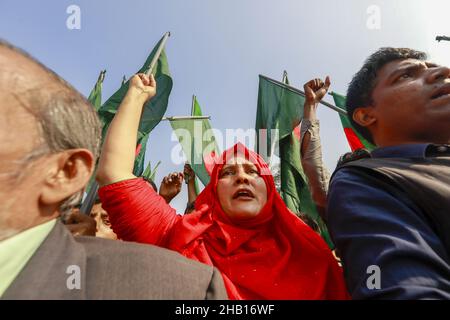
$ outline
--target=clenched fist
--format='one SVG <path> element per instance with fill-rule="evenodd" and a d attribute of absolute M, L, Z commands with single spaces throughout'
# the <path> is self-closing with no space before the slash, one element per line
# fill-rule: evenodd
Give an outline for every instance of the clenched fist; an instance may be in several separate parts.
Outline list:
<path fill-rule="evenodd" d="M 327 76 L 324 83 L 321 79 L 316 78 L 316 79 L 311 80 L 304 84 L 305 97 L 304 112 L 304 118 L 312 120 L 315 119 L 315 114 L 317 107 L 319 103 L 323 98 L 327 92 L 331 84 L 329 76 Z"/>
<path fill-rule="evenodd" d="M 129 86 L 127 94 L 128 96 L 132 96 L 134 99 L 138 99 L 145 103 L 156 95 L 156 81 L 153 75 L 148 76 L 144 74 L 140 73 L 135 75 L 131 78 L 129 82 Z"/>

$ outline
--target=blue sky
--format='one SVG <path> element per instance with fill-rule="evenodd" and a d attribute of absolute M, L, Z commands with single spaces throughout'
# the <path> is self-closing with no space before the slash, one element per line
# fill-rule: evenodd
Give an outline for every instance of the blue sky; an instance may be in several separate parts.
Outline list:
<path fill-rule="evenodd" d="M 98 0 L 42 1 L 0 0 L 0 36 L 27 51 L 67 80 L 85 95 L 89 94 L 101 69 L 107 69 L 103 90 L 104 101 L 119 87 L 123 74 L 128 77 L 138 70 L 153 47 L 166 31 L 172 31 L 166 49 L 174 84 L 166 115 L 188 115 L 192 94 L 196 94 L 204 113 L 211 116 L 212 127 L 222 130 L 254 127 L 257 101 L 258 73 L 280 80 L 283 70 L 287 70 L 292 84 L 300 89 L 309 78 L 331 75 L 333 91 L 345 93 L 348 82 L 369 54 L 383 46 L 404 46 L 426 51 L 435 62 L 450 65 L 450 42 L 437 43 L 434 39 L 436 35 L 450 35 L 448 16 L 450 4 L 449 0 L 387 0 L 383 1 L 351 0 L 340 1 L 326 0 L 307 1 L 299 0 L 229 0 L 225 1 L 185 0 L 146 1 L 142 0 L 114 1 Z M 322 105 L 319 109 L 324 157 L 327 166 L 333 170 L 339 155 L 349 150 L 337 114 Z M 162 122 L 152 133 L 146 157 L 154 163 L 162 161 L 157 176 L 157 183 L 169 172 L 183 169 L 171 163 L 170 154 L 176 143 L 170 139 L 172 131 L 168 122 Z M 70 30 L 66 27 L 67 9 L 72 4 L 81 8 L 81 30 Z M 380 10 L 379 29 L 368 29 L 367 22 L 374 14 L 366 12 L 373 4 Z M 172 204 L 180 211 L 184 210 L 186 196 L 184 191 Z"/>

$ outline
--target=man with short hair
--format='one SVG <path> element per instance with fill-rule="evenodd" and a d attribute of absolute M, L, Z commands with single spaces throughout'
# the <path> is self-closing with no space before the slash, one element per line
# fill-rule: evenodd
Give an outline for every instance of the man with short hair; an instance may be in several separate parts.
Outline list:
<path fill-rule="evenodd" d="M 100 123 L 92 106 L 64 80 L 22 51 L 0 40 L 0 288 L 0 298 L 5 299 L 199 299 L 226 298 L 226 293 L 220 273 L 212 267 L 189 260 L 174 252 L 148 245 L 134 244 L 91 237 L 73 237 L 59 219 L 61 214 L 70 210 L 80 199 L 91 175 L 99 152 L 100 136 Z"/>
<path fill-rule="evenodd" d="M 347 94 L 347 110 L 352 124 L 365 138 L 379 147 L 359 160 L 348 157 L 338 166 L 331 180 L 326 217 L 328 227 L 342 259 L 348 288 L 354 299 L 450 299 L 450 91 L 450 68 L 427 62 L 425 53 L 409 49 L 383 48 L 369 57 L 350 83 Z"/>

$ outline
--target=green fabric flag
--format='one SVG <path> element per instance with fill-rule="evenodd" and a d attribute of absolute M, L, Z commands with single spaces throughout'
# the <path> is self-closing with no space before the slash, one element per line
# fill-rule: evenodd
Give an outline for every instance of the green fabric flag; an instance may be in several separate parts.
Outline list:
<path fill-rule="evenodd" d="M 99 108 L 101 107 L 102 93 L 102 84 L 104 80 L 106 72 L 106 70 L 104 70 L 100 72 L 98 79 L 88 97 L 89 102 L 93 105 L 94 109 L 98 112 Z M 90 179 L 88 184 L 86 188 L 86 192 L 88 193 L 95 182 L 95 172 L 94 172 Z"/>
<path fill-rule="evenodd" d="M 339 113 L 340 119 L 348 142 L 350 146 L 352 151 L 362 148 L 366 148 L 367 150 L 372 151 L 376 146 L 371 143 L 364 138 L 355 130 L 347 116 Z M 333 97 L 336 106 L 346 110 L 346 97 L 334 92 L 330 92 Z"/>
<path fill-rule="evenodd" d="M 293 129 L 300 124 L 303 113 L 302 107 L 304 102 L 304 97 L 292 91 L 278 85 L 272 82 L 265 77 L 260 75 L 259 80 L 258 105 L 256 119 L 257 141 L 257 151 L 265 160 L 269 162 L 271 155 L 275 152 L 277 141 L 291 134 Z"/>
<path fill-rule="evenodd" d="M 102 85 L 105 76 L 106 70 L 104 70 L 100 72 L 98 79 L 93 89 L 90 93 L 88 99 L 94 107 L 94 108 L 97 112 L 101 106 L 102 94 Z"/>
<path fill-rule="evenodd" d="M 213 133 L 212 128 L 208 119 L 180 119 L 170 121 L 171 126 L 178 138 L 188 162 L 199 179 L 205 187 L 209 183 L 210 177 L 205 166 L 205 160 L 220 154 L 218 146 Z M 196 97 L 194 97 L 193 106 L 191 114 L 193 116 L 202 116 L 202 111 Z"/>
<path fill-rule="evenodd" d="M 165 50 L 162 50 L 161 54 L 152 72 L 154 74 L 157 84 L 157 95 L 144 105 L 138 132 L 137 145 L 137 151 L 140 151 L 135 160 L 134 175 L 139 176 L 143 173 L 145 153 L 147 141 L 150 133 L 161 120 L 167 108 L 169 97 L 173 84 L 170 74 Z M 103 129 L 103 138 L 120 104 L 125 96 L 129 86 L 129 79 L 108 99 L 98 111 L 100 118 L 104 124 Z M 146 72 L 162 41 L 163 37 L 151 52 L 144 64 L 138 73 L 144 73 Z"/>
<path fill-rule="evenodd" d="M 265 150 L 263 143 L 268 143 L 269 155 L 274 153 L 274 148 L 278 142 L 280 162 L 281 185 L 280 194 L 290 210 L 296 214 L 303 213 L 307 215 L 315 221 L 319 225 L 321 235 L 331 248 L 333 245 L 327 229 L 318 213 L 310 193 L 306 177 L 301 164 L 300 143 L 300 121 L 303 116 L 303 111 L 304 97 L 284 87 L 272 82 L 264 77 L 260 76 L 256 127 L 257 133 L 257 150 Z M 279 132 L 277 141 L 272 141 L 278 135 L 270 133 L 271 129 L 278 129 Z M 261 129 L 267 129 L 267 134 L 260 136 L 259 133 Z M 284 80 L 287 85 L 289 83 L 286 75 Z"/>
<path fill-rule="evenodd" d="M 144 169 L 145 159 L 145 155 L 147 147 L 147 143 L 149 138 L 150 133 L 148 133 L 143 136 L 139 137 L 139 135 L 138 135 L 136 151 L 136 156 L 134 165 L 133 174 L 138 177 L 143 175 Z"/>
<path fill-rule="evenodd" d="M 144 177 L 153 181 L 154 182 L 155 177 L 157 169 L 161 163 L 159 160 L 154 169 L 152 169 L 150 160 L 147 166 L 142 175 Z"/>

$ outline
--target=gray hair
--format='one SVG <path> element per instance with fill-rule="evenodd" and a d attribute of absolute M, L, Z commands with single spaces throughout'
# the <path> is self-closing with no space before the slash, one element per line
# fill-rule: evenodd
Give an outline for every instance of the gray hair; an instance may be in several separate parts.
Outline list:
<path fill-rule="evenodd" d="M 99 155 L 101 139 L 101 123 L 93 107 L 86 98 L 76 91 L 73 87 L 52 71 L 25 52 L 5 42 L 0 40 L 0 47 L 6 47 L 29 59 L 40 66 L 49 76 L 51 81 L 45 86 L 41 85 L 25 91 L 14 94 L 21 104 L 36 118 L 41 136 L 42 143 L 22 160 L 25 165 L 29 165 L 36 159 L 47 154 L 57 153 L 65 150 L 82 148 L 91 151 L 94 157 L 95 164 Z M 60 206 L 60 210 L 63 215 L 81 201 L 85 189 L 83 189 L 67 198 Z"/>

